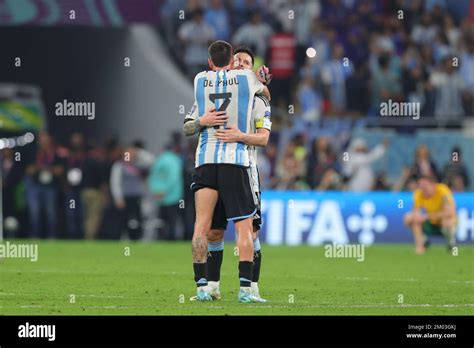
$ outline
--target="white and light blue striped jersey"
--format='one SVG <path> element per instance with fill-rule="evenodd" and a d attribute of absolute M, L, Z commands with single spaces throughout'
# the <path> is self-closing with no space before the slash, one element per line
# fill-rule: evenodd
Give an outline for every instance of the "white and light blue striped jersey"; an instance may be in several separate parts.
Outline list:
<path fill-rule="evenodd" d="M 271 109 L 269 101 L 263 96 L 257 95 L 254 98 L 252 113 L 251 131 L 248 133 L 255 133 L 257 129 L 263 128 L 267 129 L 271 132 L 271 126 L 272 124 L 270 119 L 271 115 Z M 250 167 L 257 167 L 257 150 L 256 146 L 249 146 L 250 160 Z"/>
<path fill-rule="evenodd" d="M 270 119 L 271 115 L 271 109 L 269 101 L 263 96 L 257 95 L 254 98 L 252 113 L 251 133 L 255 133 L 258 129 L 263 128 L 267 129 L 271 132 L 271 123 Z M 250 174 L 252 189 L 253 192 L 260 192 L 260 186 L 258 173 L 257 166 L 257 146 L 249 146 L 250 164 Z"/>
<path fill-rule="evenodd" d="M 251 133 L 252 111 L 254 96 L 262 92 L 264 87 L 252 71 L 244 70 L 223 70 L 219 71 L 204 71 L 196 75 L 194 82 L 195 102 L 192 112 L 199 117 L 203 116 L 205 112 L 213 106 L 220 111 L 226 111 L 228 118 L 226 125 L 231 125 L 235 126 L 245 133 Z M 198 145 L 196 151 L 195 167 L 207 164 L 233 164 L 248 167 L 250 163 L 248 146 L 243 143 L 224 143 L 218 140 L 215 136 L 216 129 L 212 127 L 205 127 L 200 132 Z M 195 118 L 188 114 L 186 119 Z"/>

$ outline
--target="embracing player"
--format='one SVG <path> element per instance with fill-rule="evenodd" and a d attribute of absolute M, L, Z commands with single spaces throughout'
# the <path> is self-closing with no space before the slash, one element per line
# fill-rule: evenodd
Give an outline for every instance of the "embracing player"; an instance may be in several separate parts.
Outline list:
<path fill-rule="evenodd" d="M 258 234 L 261 227 L 261 218 L 260 205 L 261 197 L 257 164 L 257 151 L 256 146 L 267 146 L 271 128 L 270 114 L 271 114 L 270 104 L 267 98 L 261 95 L 255 95 L 252 110 L 251 133 L 243 133 L 237 127 L 231 126 L 217 130 L 216 137 L 225 143 L 234 142 L 242 142 L 249 146 L 250 156 L 250 163 L 249 174 L 251 178 L 252 189 L 255 194 L 258 209 L 253 221 L 254 256 L 253 267 L 253 276 L 251 284 L 251 291 L 256 302 L 267 302 L 260 295 L 258 285 L 262 258 Z M 208 235 L 208 256 L 207 261 L 208 283 L 213 299 L 220 299 L 220 272 L 223 258 L 224 242 L 224 233 L 227 226 L 227 219 L 223 205 L 222 200 L 218 199 L 213 215 L 212 227 Z M 254 56 L 250 49 L 242 46 L 234 50 L 234 68 L 239 69 L 253 70 Z M 226 117 L 224 112 L 218 112 L 212 107 L 200 118 L 213 125 L 219 124 L 219 117 Z M 195 109 L 193 113 L 189 113 L 187 118 L 197 119 L 197 113 Z M 268 75 L 264 83 L 268 84 L 272 75 Z M 197 300 L 194 296 L 191 300 Z"/>
<path fill-rule="evenodd" d="M 196 300 L 205 301 L 213 300 L 207 278 L 207 235 L 211 227 L 214 209 L 220 197 L 227 221 L 233 221 L 237 234 L 237 247 L 239 251 L 239 268 L 240 290 L 237 297 L 240 302 L 255 302 L 251 292 L 251 282 L 253 278 L 253 216 L 257 213 L 256 201 L 251 185 L 251 180 L 248 170 L 250 163 L 250 156 L 248 146 L 241 142 L 223 142 L 217 138 L 218 128 L 224 126 L 234 126 L 244 133 L 251 132 L 251 115 L 254 96 L 268 91 L 252 71 L 244 70 L 231 70 L 233 66 L 232 46 L 225 41 L 215 41 L 209 48 L 209 64 L 212 70 L 199 73 L 194 80 L 195 100 L 191 113 L 197 110 L 198 118 L 185 118 L 183 129 L 186 135 L 192 134 L 199 130 L 199 141 L 196 151 L 195 171 L 191 187 L 195 194 L 196 218 L 192 243 L 194 272 L 197 289 Z M 218 112 L 226 111 L 225 115 L 221 115 L 220 125 L 209 127 L 201 122 L 201 118 L 212 105 Z"/>
<path fill-rule="evenodd" d="M 266 146 L 268 142 L 271 129 L 271 123 L 270 119 L 271 111 L 270 104 L 267 98 L 261 95 L 255 95 L 253 103 L 251 128 L 251 134 L 241 132 L 238 128 L 230 126 L 225 129 L 218 129 L 216 137 L 223 142 L 242 142 L 249 145 L 250 155 L 250 165 L 249 172 L 252 183 L 252 191 L 254 192 L 258 209 L 253 221 L 254 254 L 253 267 L 253 276 L 251 284 L 251 292 L 256 302 L 266 302 L 260 295 L 258 284 L 260 273 L 262 257 L 258 235 L 262 224 L 260 208 L 261 202 L 261 196 L 258 171 L 257 166 L 257 150 L 256 146 Z M 211 295 L 216 299 L 220 299 L 220 271 L 223 259 L 224 241 L 224 233 L 227 226 L 225 211 L 220 200 L 218 200 L 213 217 L 212 228 L 208 235 L 208 259 L 207 263 L 208 271 L 208 283 L 211 289 Z M 239 47 L 234 52 L 234 61 L 236 68 L 241 69 L 253 70 L 254 60 L 254 56 L 250 49 L 243 47 Z"/>

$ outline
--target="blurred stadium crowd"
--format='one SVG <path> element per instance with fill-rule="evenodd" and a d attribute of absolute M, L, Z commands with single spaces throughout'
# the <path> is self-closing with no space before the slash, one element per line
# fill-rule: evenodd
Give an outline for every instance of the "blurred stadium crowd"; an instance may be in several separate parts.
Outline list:
<path fill-rule="evenodd" d="M 113 137 L 99 144 L 88 144 L 80 133 L 71 134 L 69 145 L 57 144 L 48 132 L 38 134 L 37 147 L 34 151 L 23 152 L 7 148 L 2 150 L 3 207 L 6 235 L 12 237 L 91 239 L 119 239 L 125 236 L 133 240 L 142 239 L 191 239 L 194 221 L 194 202 L 193 195 L 189 188 L 193 169 L 196 139 L 185 139 L 178 133 L 173 134 L 165 150 L 156 157 L 144 148 L 144 143 L 138 140 L 128 145 L 121 144 Z M 371 164 L 383 157 L 390 144 L 387 140 L 373 148 L 368 148 L 366 141 L 361 138 L 353 139 L 344 153 L 334 151 L 329 138 L 319 136 L 308 149 L 301 134 L 292 138 L 280 155 L 275 143 L 271 142 L 261 153 L 259 163 L 262 189 L 301 190 L 345 190 L 353 192 L 376 190 L 413 190 L 416 184 L 416 177 L 421 174 L 430 174 L 447 183 L 457 192 L 463 192 L 469 185 L 469 175 L 462 159 L 462 152 L 458 147 L 452 150 L 459 156 L 456 161 L 446 157 L 444 168 L 438 168 L 431 157 L 427 146 L 423 144 L 417 148 L 411 165 L 403 169 L 395 183 L 389 183 L 383 172 L 375 172 Z M 18 154 L 25 157 L 20 161 L 14 159 Z M 344 161 L 345 155 L 350 156 L 350 161 Z"/>
<path fill-rule="evenodd" d="M 423 0 L 303 0 L 299 1 L 275 0 L 211 0 L 207 1 L 187 0 L 168 0 L 162 8 L 163 31 L 175 59 L 192 79 L 197 72 L 207 69 L 207 46 L 214 39 L 228 40 L 235 45 L 247 45 L 258 55 L 255 68 L 264 63 L 270 66 L 274 75 L 272 86 L 273 105 L 288 111 L 288 105 L 294 105 L 305 120 L 313 121 L 324 115 L 379 115 L 381 102 L 386 100 L 419 102 L 421 106 L 421 116 L 455 120 L 474 113 L 474 1 Z M 307 57 L 305 52 L 309 46 L 317 50 L 314 58 Z M 184 9 L 183 16 L 178 15 Z"/>

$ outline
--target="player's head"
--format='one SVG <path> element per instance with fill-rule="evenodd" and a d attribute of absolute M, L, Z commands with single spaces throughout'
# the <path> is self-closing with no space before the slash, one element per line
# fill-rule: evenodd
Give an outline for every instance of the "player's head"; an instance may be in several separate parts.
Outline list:
<path fill-rule="evenodd" d="M 434 193 L 436 181 L 434 177 L 430 175 L 420 175 L 418 178 L 418 187 L 421 191 L 423 196 L 428 197 L 432 196 Z"/>
<path fill-rule="evenodd" d="M 239 46 L 234 52 L 234 67 L 237 68 L 244 69 L 253 70 L 254 62 L 254 55 L 252 51 L 247 47 L 243 46 Z"/>
<path fill-rule="evenodd" d="M 232 46 L 227 42 L 221 40 L 217 40 L 210 45 L 208 50 L 209 56 L 208 62 L 211 69 L 216 70 L 229 67 L 233 64 L 233 53 Z"/>

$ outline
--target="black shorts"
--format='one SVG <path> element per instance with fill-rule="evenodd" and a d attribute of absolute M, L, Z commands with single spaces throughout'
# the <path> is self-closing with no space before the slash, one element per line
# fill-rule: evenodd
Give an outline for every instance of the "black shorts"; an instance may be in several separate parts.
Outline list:
<path fill-rule="evenodd" d="M 219 198 L 214 210 L 212 223 L 211 228 L 214 229 L 220 229 L 224 230 L 227 229 L 227 218 L 222 200 Z M 262 225 L 261 208 L 261 192 L 259 191 L 257 192 L 253 191 L 253 195 L 257 210 L 253 218 L 253 226 L 255 231 L 260 231 Z M 258 171 L 256 171 L 256 178 L 253 179 L 257 181 L 257 188 L 255 185 L 251 185 L 251 189 L 255 190 L 259 188 L 259 180 Z M 250 176 L 252 172 L 248 170 Z"/>
<path fill-rule="evenodd" d="M 227 218 L 224 207 L 223 203 L 219 198 L 214 210 L 212 224 L 210 229 L 218 229 L 227 230 Z M 260 231 L 262 223 L 261 212 L 260 204 L 261 204 L 260 194 L 259 192 L 255 194 L 257 194 L 258 198 L 257 210 L 253 218 L 253 226 L 255 231 Z"/>
<path fill-rule="evenodd" d="M 254 216 L 257 211 L 256 205 L 257 201 L 254 198 L 251 187 L 249 174 L 247 168 L 230 164 L 207 164 L 196 168 L 193 177 L 193 182 L 190 188 L 195 192 L 202 188 L 210 188 L 218 191 L 219 199 L 222 205 L 220 209 L 225 212 L 226 221 L 239 221 Z"/>

